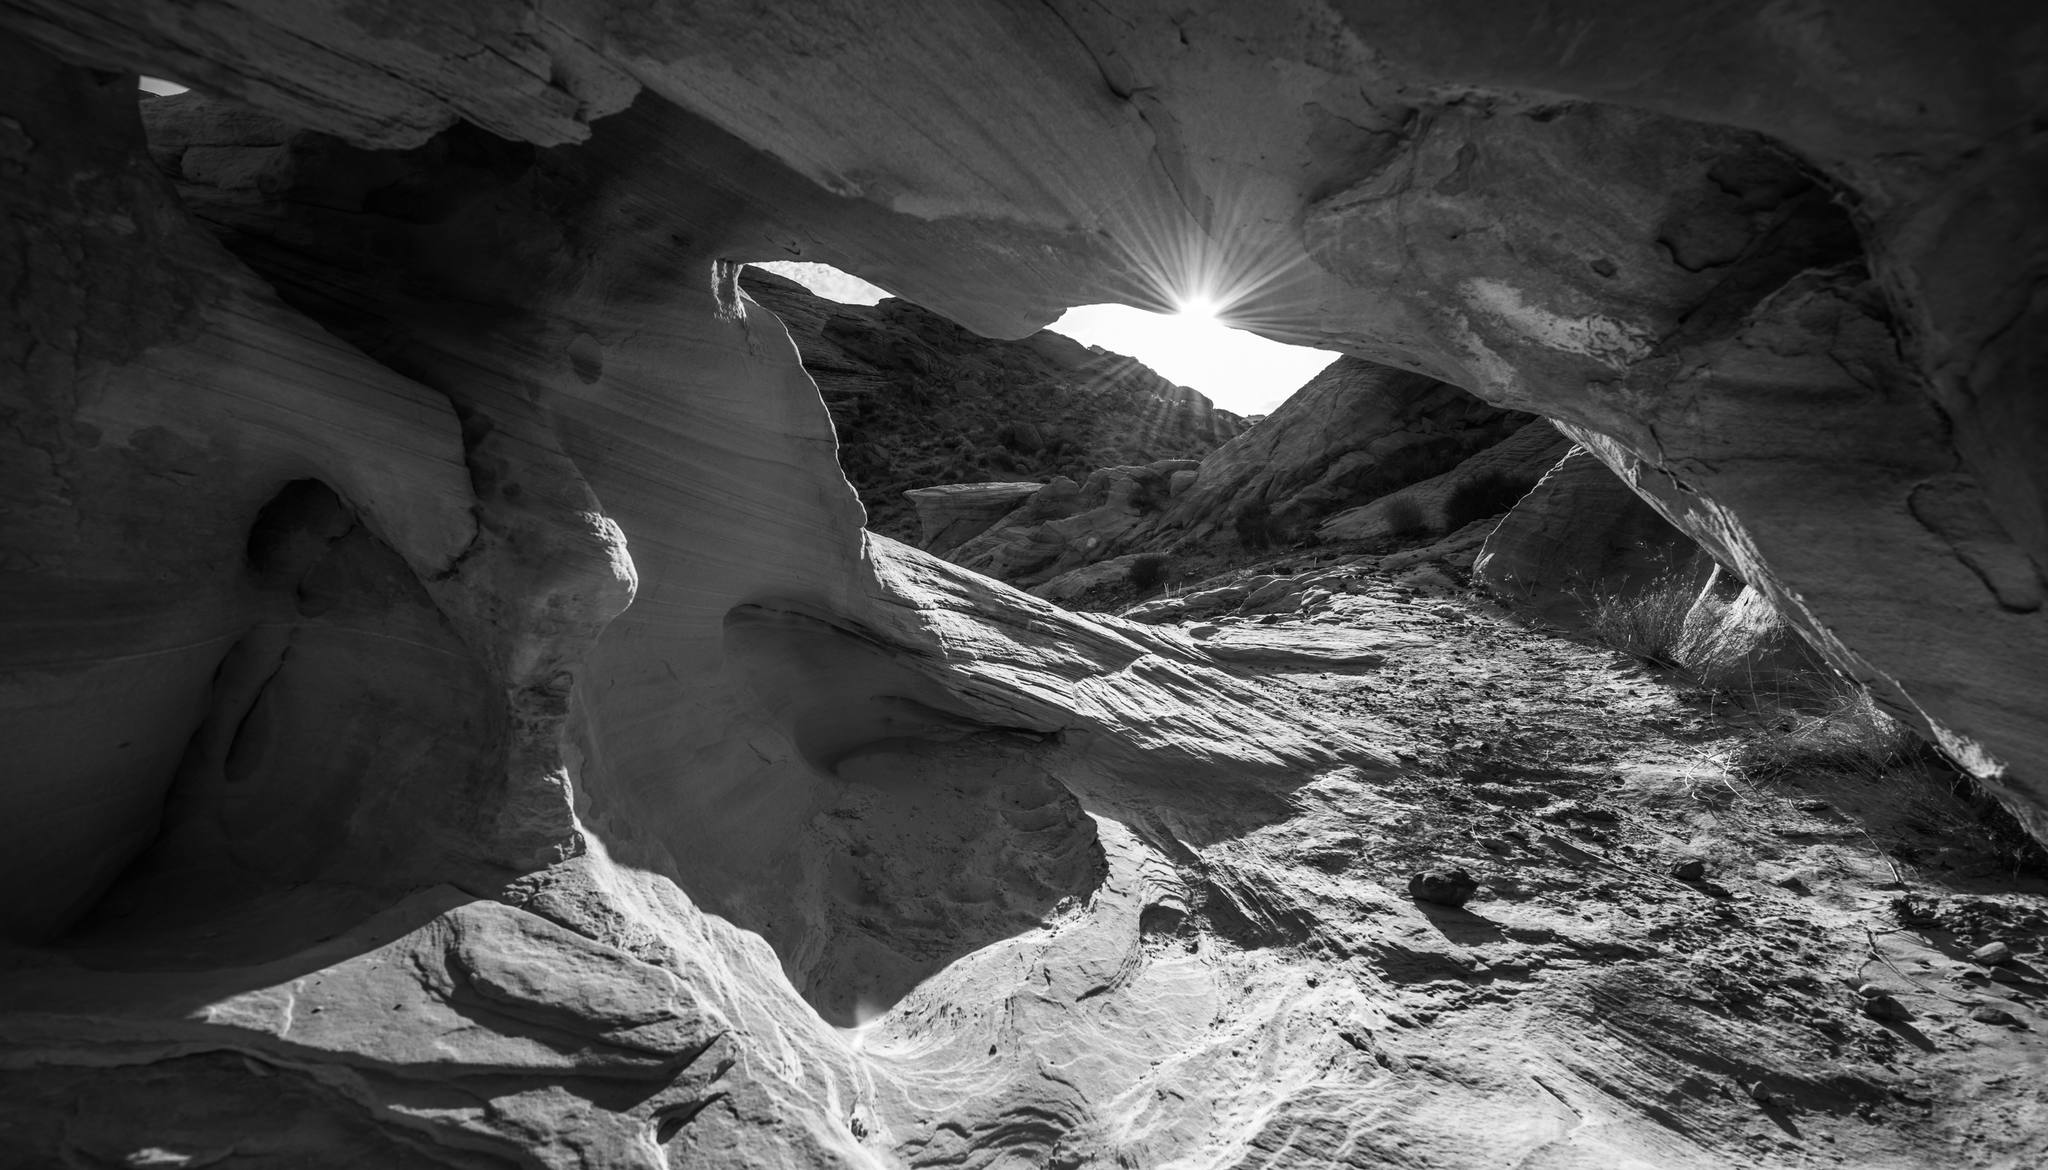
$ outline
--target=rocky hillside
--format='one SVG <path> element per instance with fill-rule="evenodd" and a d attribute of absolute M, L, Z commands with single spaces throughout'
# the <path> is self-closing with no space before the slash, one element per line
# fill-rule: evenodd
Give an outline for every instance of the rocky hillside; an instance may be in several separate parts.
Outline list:
<path fill-rule="evenodd" d="M 741 286 L 787 325 L 834 418 L 842 467 L 868 509 L 869 529 L 913 541 L 920 530 L 905 491 L 939 484 L 1083 478 L 1101 466 L 1201 457 L 1244 430 L 1243 420 L 1194 391 L 1169 382 L 1138 361 L 1045 330 L 1015 343 L 982 337 L 907 301 L 891 298 L 871 307 L 830 302 L 773 273 L 747 268 Z"/>
<path fill-rule="evenodd" d="M 1501 410 L 1435 379 L 1347 356 L 1331 364 L 1261 422 L 1198 461 L 1170 461 L 1100 468 L 1078 483 L 1063 478 L 1047 485 L 954 485 L 912 493 L 924 522 L 920 544 L 958 563 L 1063 602 L 1100 605 L 1126 598 L 1118 586 L 1134 558 L 1164 559 L 1153 584 L 1196 578 L 1279 548 L 1370 543 L 1375 537 L 1448 531 L 1505 510 L 1563 454 L 1570 441 L 1526 414 Z M 1399 499 L 1414 517 L 1393 525 L 1383 504 Z"/>

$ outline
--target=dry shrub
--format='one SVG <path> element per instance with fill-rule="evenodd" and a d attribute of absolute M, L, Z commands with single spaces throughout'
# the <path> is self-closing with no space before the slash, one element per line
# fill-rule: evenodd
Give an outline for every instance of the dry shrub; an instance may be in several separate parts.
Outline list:
<path fill-rule="evenodd" d="M 2008 809 L 1907 726 L 1880 709 L 1868 691 L 1846 678 L 1832 675 L 1832 695 L 1818 708 L 1783 714 L 1771 728 L 1745 742 L 1730 763 L 1732 770 L 1750 780 L 1796 782 L 1801 790 L 1821 794 L 1838 807 L 1855 814 L 1881 849 L 1911 863 L 1942 859 L 1956 868 L 2020 875 L 2048 873 L 2048 855 Z"/>
<path fill-rule="evenodd" d="M 1240 544 L 1247 550 L 1260 550 L 1270 547 L 1274 540 L 1274 525 L 1269 506 L 1264 501 L 1255 499 L 1247 503 L 1237 510 L 1234 517 L 1234 528 Z"/>
<path fill-rule="evenodd" d="M 1421 535 L 1431 530 L 1426 515 L 1420 503 L 1410 496 L 1400 496 L 1389 501 L 1381 515 L 1389 535 L 1403 538 Z"/>
<path fill-rule="evenodd" d="M 2015 872 L 2048 871 L 2048 856 L 2005 808 L 1910 728 L 1881 709 L 1867 689 L 1830 668 L 1760 596 L 1752 592 L 1727 597 L 1680 574 L 1671 574 L 1632 594 L 1596 594 L 1589 599 L 1588 618 L 1593 634 L 1614 648 L 1674 671 L 1702 688 L 1756 711 L 1765 727 L 1743 742 L 1727 765 L 1733 773 L 1751 782 L 1796 781 L 1802 790 L 1819 793 L 1857 814 L 1886 852 L 1912 862 L 1932 853 Z"/>
<path fill-rule="evenodd" d="M 1587 602 L 1587 620 L 1594 637 L 1617 650 L 1670 669 L 1681 669 L 1681 649 L 1684 645 L 1688 620 L 1701 593 L 1698 584 L 1678 575 L 1667 575 L 1636 592 L 1595 592 L 1581 599 Z"/>
<path fill-rule="evenodd" d="M 1737 771 L 1756 780 L 1815 769 L 1875 779 L 1902 765 L 1918 762 L 1928 747 L 1914 732 L 1879 708 L 1868 690 L 1841 676 L 1830 675 L 1814 680 L 1814 689 L 1822 693 L 1818 701 L 1802 710 L 1779 709 L 1773 728 L 1745 743 L 1732 764 Z"/>
<path fill-rule="evenodd" d="M 1139 594 L 1148 593 L 1166 580 L 1172 563 L 1171 558 L 1164 554 L 1153 553 L 1139 556 L 1132 561 L 1127 571 L 1127 581 Z"/>

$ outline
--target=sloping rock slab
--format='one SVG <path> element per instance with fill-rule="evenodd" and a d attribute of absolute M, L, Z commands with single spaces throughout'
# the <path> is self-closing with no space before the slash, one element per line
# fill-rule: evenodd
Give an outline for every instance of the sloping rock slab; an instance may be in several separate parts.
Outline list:
<path fill-rule="evenodd" d="M 1223 627 L 1207 635 L 1196 634 L 1199 646 L 1213 659 L 1227 663 L 1254 663 L 1264 665 L 1342 666 L 1372 667 L 1384 664 L 1390 656 L 1422 643 L 1422 639 L 1389 637 L 1385 632 L 1335 628 L 1324 629 L 1282 628 L 1252 625 Z"/>

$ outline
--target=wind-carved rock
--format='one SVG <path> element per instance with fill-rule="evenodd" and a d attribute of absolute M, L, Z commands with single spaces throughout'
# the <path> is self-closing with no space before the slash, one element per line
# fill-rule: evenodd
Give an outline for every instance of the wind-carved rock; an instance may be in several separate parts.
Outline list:
<path fill-rule="evenodd" d="M 12 936 L 66 941 L 10 963 L 3 1105 L 13 1146 L 47 1162 L 115 1162 L 171 1146 L 196 1160 L 254 1133 L 289 1160 L 345 1148 L 391 1164 L 518 1156 L 550 1164 L 812 1165 L 1005 1157 L 1048 1165 L 1127 1132 L 1115 1156 L 1165 1164 L 1205 1147 L 1354 1154 L 1355 1097 L 1301 1128 L 1273 1109 L 1148 1104 L 1149 1129 L 1100 1115 L 1164 1056 L 1149 1017 L 1081 1006 L 1141 986 L 1148 1003 L 1208 1004 L 1191 965 L 1142 962 L 1157 862 L 1246 837 L 1311 782 L 1361 802 L 1386 758 L 1236 679 L 1172 634 L 1074 619 L 915 554 L 863 543 L 824 409 L 784 331 L 748 306 L 722 320 L 710 284 L 717 261 L 791 254 L 851 268 L 974 330 L 1022 337 L 1073 304 L 1219 293 L 1231 318 L 1552 417 L 1800 624 L 1837 663 L 1886 690 L 2036 825 L 2048 803 L 2040 570 L 2048 555 L 2040 368 L 2039 16 L 2023 8 L 1962 22 L 1906 0 L 1795 18 L 1774 4 L 1620 19 L 1588 3 L 1509 23 L 1461 4 L 924 8 L 898 5 L 490 8 L 455 26 L 386 0 L 246 9 L 27 0 L 0 5 L 6 272 L 7 716 Z M 978 1008 L 930 1065 L 864 1049 L 828 1029 L 791 980 L 859 1002 L 837 959 L 879 936 L 846 911 L 889 873 L 826 863 L 816 843 L 884 840 L 890 826 L 835 832 L 833 811 L 968 806 L 894 797 L 849 759 L 919 770 L 997 738 L 1017 746 L 1023 801 L 985 855 L 1031 862 L 1020 913 L 1087 903 L 1089 922 L 1018 947 L 926 935 L 876 968 Z M 1551 1153 L 1617 1163 L 1621 1136 L 1542 1081 L 1525 1093 L 1457 1091 L 1460 1132 L 1556 1133 Z M 1250 948 L 1323 940 L 1264 872 L 1215 867 L 1188 910 Z M 146 165 L 126 83 L 93 69 L 169 75 L 248 104 L 221 110 L 194 96 L 152 108 L 156 144 L 203 231 Z M 1332 1047 L 1316 1092 L 1394 1072 L 1371 1027 Z M 1055 1004 L 1048 1057 L 987 1048 Z M 846 53 L 857 27 L 862 86 L 818 70 Z M 1626 1157 L 1690 1158 L 1667 1128 Z M 576 983 L 552 982 L 535 949 L 566 958 Z M 246 1107 L 259 1094 L 289 1102 L 291 1124 Z M 1544 1137 L 1483 1161 L 1545 1157 Z M 762 659 L 762 632 L 801 631 Z"/>

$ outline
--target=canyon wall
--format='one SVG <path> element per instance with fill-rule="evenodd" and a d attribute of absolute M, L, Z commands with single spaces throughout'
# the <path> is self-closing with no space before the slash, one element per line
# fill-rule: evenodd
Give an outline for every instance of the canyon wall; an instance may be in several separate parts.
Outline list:
<path fill-rule="evenodd" d="M 732 290 L 736 260 L 831 261 L 983 333 L 1024 337 L 1072 304 L 1215 294 L 1241 325 L 1461 386 L 1496 406 L 1552 416 L 2042 829 L 2048 825 L 2043 336 L 2043 20 L 2034 7 L 1890 2 L 1823 11 L 1753 3 L 1624 16 L 1576 2 L 1509 19 L 1470 3 L 1095 6 L 920 3 L 474 6 L 448 17 L 389 0 L 269 8 L 0 0 L 5 357 L 5 809 L 20 829 L 4 929 L 37 949 L 9 969 L 5 1117 L 14 1146 L 82 1162 L 126 1157 L 140 1117 L 170 1117 L 203 1147 L 263 1080 L 296 1110 L 257 1134 L 284 1158 L 350 1144 L 396 1164 L 650 1164 L 860 1164 L 954 1140 L 1048 1162 L 1064 1130 L 1029 1111 L 1068 1092 L 1029 1052 L 998 1057 L 1022 1085 L 937 1126 L 920 1105 L 944 1086 L 860 1055 L 833 1033 L 958 955 L 1081 898 L 1130 903 L 1131 935 L 1089 960 L 1110 970 L 1187 902 L 1144 865 L 1257 822 L 1267 782 L 1391 764 L 1224 674 L 1173 636 L 1073 618 L 863 534 L 824 407 L 784 329 Z M 951 886 L 891 867 L 910 823 L 947 825 Z M 132 74 L 171 76 L 202 93 L 149 104 L 146 142 Z"/>
<path fill-rule="evenodd" d="M 906 541 L 919 541 L 921 529 L 903 492 L 964 481 L 1082 479 L 1098 467 L 1202 457 L 1243 430 L 1243 421 L 1194 390 L 1173 384 L 1140 362 L 1046 330 L 1016 342 L 981 338 L 919 306 L 892 297 L 870 307 L 823 300 L 775 274 L 749 268 L 741 279 L 745 290 L 786 324 L 831 413 L 839 443 L 839 463 L 862 498 L 869 529 Z"/>
<path fill-rule="evenodd" d="M 2038 823 L 2044 807 L 2041 580 L 2048 525 L 2038 454 L 2048 426 L 2040 393 L 2042 18 L 2030 5 L 1988 4 L 1969 12 L 1908 0 L 1812 12 L 1753 2 L 1651 16 L 1580 3 L 1505 20 L 1471 5 L 1299 1 L 1279 9 L 836 3 L 783 12 L 719 4 L 660 14 L 590 0 L 536 11 L 491 7 L 456 25 L 423 24 L 402 4 L 309 4 L 264 15 L 13 0 L 0 15 L 47 51 L 96 68 L 160 72 L 367 147 L 414 146 L 461 120 L 514 142 L 574 143 L 635 102 L 678 111 L 646 146 L 669 160 L 685 154 L 726 205 L 776 223 L 739 255 L 833 261 L 983 333 L 1021 337 L 1073 303 L 1119 300 L 1158 308 L 1191 291 L 1219 296 L 1230 318 L 1275 338 L 1319 344 L 1452 382 L 1498 405 L 1541 413 L 1608 440 L 1594 449 L 1647 468 L 1682 498 L 1672 518 L 1720 549 L 1854 675 L 1872 681 Z"/>

